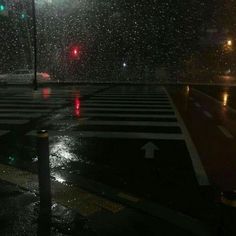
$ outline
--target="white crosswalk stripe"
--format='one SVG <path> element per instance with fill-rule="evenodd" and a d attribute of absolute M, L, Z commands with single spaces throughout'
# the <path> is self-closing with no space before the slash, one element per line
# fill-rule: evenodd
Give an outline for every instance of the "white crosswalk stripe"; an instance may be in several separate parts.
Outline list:
<path fill-rule="evenodd" d="M 82 97 L 86 95 L 90 95 L 99 90 L 105 88 L 104 86 L 81 86 L 77 88 L 72 87 L 67 89 L 49 88 L 43 88 L 33 92 L 31 88 L 16 87 L 11 87 L 4 89 L 0 89 L 0 136 L 4 136 L 6 134 L 10 131 L 18 129 L 27 125 L 31 123 L 34 119 L 38 119 L 53 114 L 54 109 L 59 109 L 72 102 L 75 97 Z M 10 130 L 5 130 L 5 128 Z"/>
<path fill-rule="evenodd" d="M 164 89 L 161 89 L 156 92 L 150 92 L 151 96 L 147 91 L 143 91 L 140 88 L 140 92 L 133 93 L 123 90 L 120 94 L 110 89 L 108 89 L 103 92 L 95 94 L 88 99 L 80 101 L 79 108 L 76 113 L 75 109 L 70 110 L 54 124 L 52 121 L 47 123 L 48 130 L 52 131 L 60 126 L 59 130 L 63 126 L 68 127 L 68 134 L 72 134 L 81 137 L 95 137 L 97 134 L 97 137 L 118 138 L 131 138 L 158 139 L 167 139 L 174 140 L 183 139 L 181 131 L 176 118 L 175 112 Z M 71 115 L 74 115 L 74 120 L 70 120 L 68 125 L 68 120 Z"/>

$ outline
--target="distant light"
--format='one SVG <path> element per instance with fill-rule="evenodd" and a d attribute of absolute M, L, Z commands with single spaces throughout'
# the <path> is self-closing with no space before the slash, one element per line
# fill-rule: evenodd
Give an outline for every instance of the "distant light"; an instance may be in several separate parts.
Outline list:
<path fill-rule="evenodd" d="M 42 95 L 44 99 L 48 99 L 51 95 L 52 91 L 51 92 L 51 88 L 43 88 L 42 91 Z"/>
<path fill-rule="evenodd" d="M 76 49 L 74 49 L 73 54 L 76 56 L 78 54 L 78 50 Z"/>
<path fill-rule="evenodd" d="M 190 91 L 190 87 L 188 85 L 186 88 L 187 95 L 188 95 Z"/>
<path fill-rule="evenodd" d="M 26 17 L 26 16 L 23 12 L 21 15 L 21 19 L 25 19 Z"/>
<path fill-rule="evenodd" d="M 74 103 L 74 107 L 75 115 L 78 117 L 80 117 L 80 99 L 77 97 L 76 96 Z"/>
<path fill-rule="evenodd" d="M 77 45 L 73 46 L 70 50 L 70 58 L 73 60 L 79 60 L 82 52 L 82 49 L 80 45 Z"/>
<path fill-rule="evenodd" d="M 232 40 L 228 40 L 227 43 L 228 46 L 232 46 Z"/>
<path fill-rule="evenodd" d="M 123 65 L 123 67 L 127 67 L 127 63 L 124 62 Z"/>
<path fill-rule="evenodd" d="M 4 5 L 0 5 L 0 11 L 4 11 L 5 10 L 5 6 Z"/>
<path fill-rule="evenodd" d="M 227 92 L 224 92 L 223 97 L 223 105 L 226 106 L 228 105 L 228 101 L 229 95 Z"/>

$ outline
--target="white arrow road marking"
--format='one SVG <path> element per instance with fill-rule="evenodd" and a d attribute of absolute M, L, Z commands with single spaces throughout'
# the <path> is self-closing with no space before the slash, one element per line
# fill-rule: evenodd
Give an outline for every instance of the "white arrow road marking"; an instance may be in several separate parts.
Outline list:
<path fill-rule="evenodd" d="M 148 142 L 148 143 L 144 145 L 144 146 L 140 149 L 145 150 L 145 158 L 148 159 L 154 159 L 155 157 L 155 150 L 158 151 L 159 149 L 154 143 L 150 142 Z"/>

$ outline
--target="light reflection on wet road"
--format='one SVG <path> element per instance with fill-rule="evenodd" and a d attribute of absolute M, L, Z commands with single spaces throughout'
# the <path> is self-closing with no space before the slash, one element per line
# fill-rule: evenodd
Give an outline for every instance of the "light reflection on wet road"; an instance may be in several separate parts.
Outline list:
<path fill-rule="evenodd" d="M 101 183 L 115 189 L 138 195 L 145 198 L 164 203 L 184 211 L 190 210 L 188 201 L 190 198 L 192 207 L 199 195 L 197 180 L 181 128 L 170 100 L 164 88 L 159 86 L 114 86 L 97 93 L 93 92 L 85 98 L 81 96 L 82 92 L 77 89 L 69 92 L 65 95 L 62 89 L 59 94 L 57 91 L 45 89 L 41 98 L 49 101 L 54 97 L 58 102 L 68 100 L 68 105 L 52 112 L 42 120 L 29 125 L 27 130 L 44 129 L 64 132 L 63 136 L 59 134 L 50 137 L 50 159 L 52 176 L 59 182 L 68 182 L 76 185 L 80 183 L 80 177 L 92 180 L 99 185 Z M 27 168 L 35 172 L 37 164 L 35 160 L 35 137 L 29 136 L 23 136 L 19 143 L 25 147 L 17 156 L 17 167 Z M 102 137 L 71 136 L 69 131 L 77 132 L 100 133 Z M 22 160 L 27 151 L 26 147 L 33 147 L 24 167 Z M 148 142 L 152 142 L 151 148 L 156 146 L 155 150 L 142 150 Z M 145 151 L 153 154 L 153 159 L 145 159 Z M 20 136 L 16 135 L 15 139 L 11 138 L 14 142 Z M 7 161 L 13 163 L 12 157 Z M 189 93 L 189 87 L 185 93 Z M 90 125 L 85 122 L 91 121 Z"/>

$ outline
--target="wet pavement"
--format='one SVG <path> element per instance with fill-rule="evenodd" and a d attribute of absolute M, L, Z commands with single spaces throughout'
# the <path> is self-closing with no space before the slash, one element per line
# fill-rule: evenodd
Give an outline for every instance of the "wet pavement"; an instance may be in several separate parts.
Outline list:
<path fill-rule="evenodd" d="M 225 106 L 232 107 L 230 108 L 236 109 L 236 87 L 234 86 L 198 86 L 194 86 L 194 88 L 203 92 L 213 98 L 220 102 Z"/>
<path fill-rule="evenodd" d="M 236 145 L 235 140 L 236 134 L 235 119 L 234 100 L 233 100 L 235 88 L 219 87 L 193 87 L 180 87 L 178 93 L 173 92 L 173 96 L 177 106 L 182 116 L 201 157 L 201 159 L 206 170 L 207 174 L 210 179 L 211 185 L 218 189 L 218 191 L 225 190 L 232 190 L 236 188 L 236 161 L 235 163 Z"/>
<path fill-rule="evenodd" d="M 184 102 L 178 98 L 178 89 L 166 88 L 159 86 L 118 86 L 94 86 L 68 87 L 64 89 L 46 88 L 35 95 L 28 89 L 21 91 L 17 89 L 1 90 L 0 92 L 4 99 L 0 100 L 0 109 L 4 110 L 0 118 L 0 129 L 4 132 L 1 136 L 1 171 L 4 171 L 4 164 L 28 172 L 22 176 L 29 176 L 37 174 L 36 135 L 36 130 L 46 128 L 49 132 L 51 173 L 56 190 L 55 201 L 59 201 L 63 206 L 69 203 L 61 198 L 60 192 L 69 192 L 71 196 L 83 196 L 80 205 L 76 200 L 67 207 L 78 208 L 80 214 L 92 220 L 92 228 L 101 227 L 105 235 L 119 235 L 130 230 L 136 236 L 134 228 L 140 225 L 139 235 L 149 231 L 155 235 L 156 229 L 155 224 L 159 225 L 160 233 L 165 228 L 173 232 L 187 231 L 190 236 L 198 227 L 188 228 L 187 224 L 173 222 L 185 222 L 178 214 L 186 215 L 191 223 L 198 225 L 205 224 L 211 229 L 205 231 L 214 231 L 217 227 L 219 216 L 215 202 L 215 193 L 208 181 L 209 172 L 205 173 L 205 162 L 199 156 L 191 139 L 193 133 L 189 134 L 181 117 L 186 118 L 181 111 L 186 107 Z M 88 206 L 92 204 L 87 213 L 82 209 L 81 204 Z M 181 116 L 176 109 L 175 104 L 179 109 L 179 103 Z M 203 230 L 195 235 L 204 235 Z M 161 208 L 164 213 L 158 215 Z M 11 181 L 19 185 L 15 179 Z M 109 228 L 106 222 L 111 222 Z M 28 117 L 34 113 L 38 115 Z M 199 220 L 197 224 L 194 219 Z"/>

